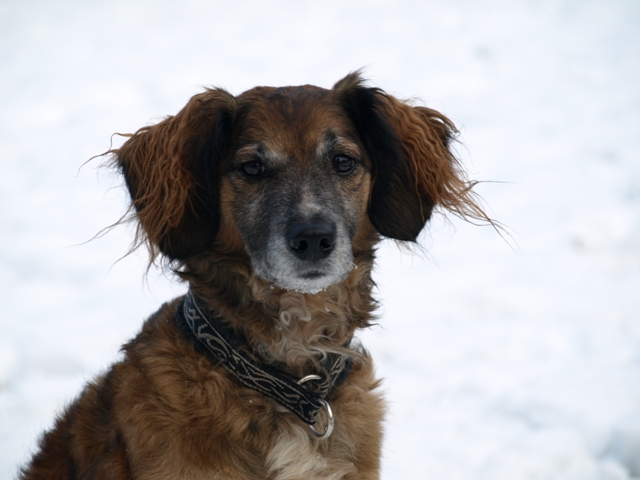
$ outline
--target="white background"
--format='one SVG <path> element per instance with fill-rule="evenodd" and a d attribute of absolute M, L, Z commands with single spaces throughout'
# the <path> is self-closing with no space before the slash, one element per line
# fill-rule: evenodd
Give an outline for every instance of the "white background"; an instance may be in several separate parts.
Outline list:
<path fill-rule="evenodd" d="M 350 71 L 363 67 L 372 83 L 401 98 L 417 97 L 450 117 L 462 130 L 459 154 L 473 177 L 487 182 L 477 187 L 492 215 L 507 226 L 514 239 L 505 241 L 494 230 L 436 216 L 414 253 L 399 253 L 393 242 L 382 246 L 375 276 L 382 305 L 379 325 L 361 335 L 377 362 L 389 403 L 382 478 L 519 480 L 524 479 L 640 479 L 640 4 L 637 0 L 477 1 L 183 1 L 16 1 L 0 0 L 0 478 L 11 478 L 33 450 L 38 435 L 85 382 L 118 358 L 118 348 L 161 303 L 185 289 L 154 270 L 144 282 L 145 254 L 122 258 L 133 235 L 123 226 L 83 244 L 124 213 L 126 198 L 119 178 L 95 160 L 78 169 L 87 159 L 106 150 L 113 132 L 131 132 L 178 110 L 206 85 L 221 86 L 236 94 L 256 85 L 316 84 L 327 88 Z"/>

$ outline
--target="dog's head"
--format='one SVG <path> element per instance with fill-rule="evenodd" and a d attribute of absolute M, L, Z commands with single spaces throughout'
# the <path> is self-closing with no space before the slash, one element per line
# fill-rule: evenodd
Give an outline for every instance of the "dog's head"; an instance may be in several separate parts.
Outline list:
<path fill-rule="evenodd" d="M 194 96 L 178 114 L 134 133 L 116 153 L 116 160 L 124 175 L 139 224 L 139 232 L 154 254 L 159 249 L 168 259 L 183 261 L 214 248 L 249 255 L 253 270 L 264 279 L 286 289 L 313 293 L 344 279 L 352 269 L 354 250 L 371 248 L 380 235 L 397 240 L 414 242 L 437 204 L 460 215 L 486 218 L 476 205 L 448 145 L 456 130 L 448 119 L 432 109 L 411 106 L 375 88 L 365 86 L 358 74 L 350 74 L 329 90 L 311 86 L 275 88 L 257 87 L 236 97 L 218 88 Z"/>

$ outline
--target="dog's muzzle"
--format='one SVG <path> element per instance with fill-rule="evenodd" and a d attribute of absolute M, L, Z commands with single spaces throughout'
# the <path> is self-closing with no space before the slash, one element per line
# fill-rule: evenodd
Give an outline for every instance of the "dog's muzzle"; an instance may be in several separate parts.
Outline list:
<path fill-rule="evenodd" d="M 253 243 L 254 248 L 249 250 L 255 272 L 264 279 L 286 290 L 315 294 L 347 277 L 353 266 L 353 257 L 350 240 L 343 225 L 331 219 L 315 216 L 303 219 L 297 218 L 279 228 L 275 227 L 267 236 L 267 241 L 262 244 L 258 242 Z"/>

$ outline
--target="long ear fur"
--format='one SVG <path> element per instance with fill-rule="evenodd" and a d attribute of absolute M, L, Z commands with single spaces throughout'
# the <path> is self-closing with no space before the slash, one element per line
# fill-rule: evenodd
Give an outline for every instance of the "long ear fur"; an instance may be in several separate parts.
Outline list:
<path fill-rule="evenodd" d="M 115 156 L 115 164 L 121 169 L 131 196 L 136 218 L 138 222 L 134 247 L 146 242 L 153 262 L 160 251 L 170 259 L 182 260 L 203 251 L 212 244 L 219 228 L 219 169 L 232 129 L 235 98 L 224 90 L 212 89 L 193 97 L 177 115 L 169 117 L 155 125 L 142 128 L 135 133 L 118 149 L 111 151 Z"/>
<path fill-rule="evenodd" d="M 414 241 L 430 217 L 434 207 L 438 205 L 463 218 L 492 223 L 479 205 L 471 189 L 475 183 L 467 181 L 456 158 L 449 149 L 450 142 L 458 132 L 452 122 L 437 111 L 423 107 L 413 107 L 376 88 L 365 87 L 359 73 L 355 72 L 340 80 L 333 88 L 340 96 L 342 104 L 356 127 L 372 163 L 374 180 L 370 198 L 369 213 L 370 220 L 379 232 L 386 237 L 406 241 Z"/>

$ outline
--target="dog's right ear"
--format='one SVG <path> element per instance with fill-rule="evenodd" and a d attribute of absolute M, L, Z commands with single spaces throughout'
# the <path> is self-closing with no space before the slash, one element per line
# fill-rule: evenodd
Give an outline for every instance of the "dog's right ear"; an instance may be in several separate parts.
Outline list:
<path fill-rule="evenodd" d="M 235 98 L 226 91 L 219 89 L 211 89 L 193 97 L 177 115 L 169 117 L 155 125 L 142 128 L 130 136 L 121 148 L 112 151 L 115 155 L 115 162 L 123 174 L 130 193 L 138 224 L 135 244 L 146 243 L 150 251 L 152 260 L 157 256 L 159 250 L 171 260 L 183 260 L 205 250 L 211 246 L 219 229 L 219 216 L 220 200 L 219 191 L 220 165 L 231 135 L 236 104 Z"/>

